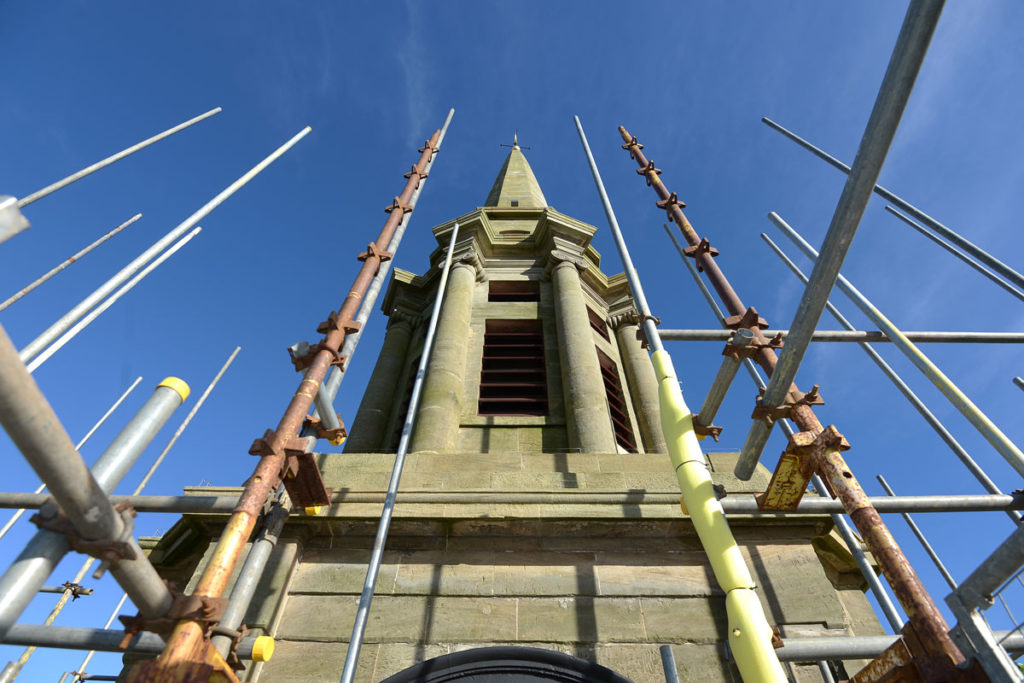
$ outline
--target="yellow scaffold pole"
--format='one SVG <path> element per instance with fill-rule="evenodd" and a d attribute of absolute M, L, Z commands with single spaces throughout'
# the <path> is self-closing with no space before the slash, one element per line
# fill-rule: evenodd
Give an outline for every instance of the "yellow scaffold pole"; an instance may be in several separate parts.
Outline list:
<path fill-rule="evenodd" d="M 708 558 L 717 581 L 726 594 L 729 645 L 744 683 L 786 682 L 787 678 L 772 645 L 773 633 L 755 591 L 755 585 L 730 529 L 722 507 L 715 494 L 709 470 L 695 434 L 690 411 L 684 400 L 670 356 L 664 349 L 653 318 L 579 119 L 574 117 L 578 133 L 585 151 L 636 304 L 643 318 L 642 325 L 652 350 L 652 361 L 658 382 L 662 429 L 681 492 L 684 512 L 690 516 Z"/>

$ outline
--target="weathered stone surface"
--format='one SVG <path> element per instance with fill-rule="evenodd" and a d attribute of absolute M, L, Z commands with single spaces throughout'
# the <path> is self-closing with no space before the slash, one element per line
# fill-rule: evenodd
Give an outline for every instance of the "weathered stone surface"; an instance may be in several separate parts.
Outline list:
<path fill-rule="evenodd" d="M 596 567 L 600 593 L 604 596 L 622 595 L 651 596 L 697 596 L 724 595 L 715 582 L 709 566 L 699 558 L 685 558 L 681 555 L 669 556 L 624 556 L 610 558 L 602 553 Z M 623 564 L 608 564 L 619 560 Z"/>
<path fill-rule="evenodd" d="M 519 600 L 519 638 L 525 640 L 561 642 L 585 642 L 589 643 L 605 641 L 638 642 L 646 640 L 639 600 L 626 598 L 610 598 L 564 597 L 551 599 L 533 598 L 523 598 Z"/>
<path fill-rule="evenodd" d="M 757 592 L 770 622 L 774 624 L 789 623 L 823 623 L 829 628 L 841 628 L 845 625 L 844 612 L 835 591 L 828 581 L 813 549 L 808 543 L 791 543 L 787 544 L 761 544 L 740 546 L 757 586 Z"/>
<path fill-rule="evenodd" d="M 715 642 L 725 638 L 727 624 L 724 597 L 713 597 L 675 598 L 645 597 L 640 599 L 646 631 L 650 640 L 656 642 Z"/>
<path fill-rule="evenodd" d="M 302 561 L 296 569 L 290 590 L 291 594 L 359 594 L 363 585 L 370 556 L 370 550 L 336 549 L 325 550 L 311 549 L 303 553 Z M 377 594 L 385 594 L 393 592 L 400 554 L 392 552 L 386 552 L 383 557 L 376 589 Z"/>
<path fill-rule="evenodd" d="M 705 645 L 685 643 L 672 645 L 673 656 L 676 662 L 676 668 L 680 681 L 720 681 L 732 683 L 741 683 L 741 678 L 734 664 L 726 661 L 724 646 L 720 644 L 712 645 Z"/>
<path fill-rule="evenodd" d="M 279 639 L 276 641 L 274 656 L 264 666 L 260 680 L 278 683 L 316 683 L 339 680 L 343 669 L 347 648 L 346 644 L 336 643 L 319 643 L 301 642 Z M 374 674 L 378 651 L 378 644 L 363 644 L 357 666 L 355 680 L 361 683 L 371 683 L 378 680 Z"/>

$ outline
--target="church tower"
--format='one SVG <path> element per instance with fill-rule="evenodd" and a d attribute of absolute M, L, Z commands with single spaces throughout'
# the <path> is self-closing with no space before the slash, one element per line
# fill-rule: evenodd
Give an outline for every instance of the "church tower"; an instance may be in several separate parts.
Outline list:
<path fill-rule="evenodd" d="M 670 644 L 681 681 L 739 681 L 727 648 L 725 601 L 690 521 L 679 506 L 679 491 L 659 425 L 657 386 L 625 277 L 602 273 L 600 256 L 590 243 L 597 229 L 551 208 L 520 147 L 514 143 L 483 205 L 433 229 L 438 245 L 424 274 L 395 269 L 383 301 L 388 330 L 343 453 L 317 457 L 325 482 L 335 493 L 331 509 L 289 518 L 245 620 L 251 630 L 276 636 L 276 655 L 268 662 L 248 665 L 248 681 L 338 681 L 422 346 L 453 224 L 460 226 L 447 288 L 355 680 L 440 680 L 451 669 L 521 671 L 542 665 L 577 675 L 551 680 L 665 681 L 659 647 Z M 729 516 L 769 622 L 786 637 L 882 634 L 856 567 L 826 516 L 767 514 Z M 166 575 L 185 585 L 200 571 L 224 522 L 219 515 L 188 515 L 150 549 Z M 710 453 L 707 460 L 721 495 L 749 495 L 765 491 L 770 473 L 761 466 L 748 482 L 733 477 L 736 453 Z M 793 681 L 822 681 L 816 662 L 785 664 Z M 237 495 L 237 489 L 202 488 L 191 493 Z"/>

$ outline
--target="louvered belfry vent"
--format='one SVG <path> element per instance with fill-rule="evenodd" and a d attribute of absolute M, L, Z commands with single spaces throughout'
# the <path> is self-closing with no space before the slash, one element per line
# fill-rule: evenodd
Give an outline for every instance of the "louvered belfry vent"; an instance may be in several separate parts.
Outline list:
<path fill-rule="evenodd" d="M 542 327 L 539 320 L 487 320 L 485 331 L 478 411 L 481 416 L 542 416 L 548 414 L 547 390 Z"/>
<path fill-rule="evenodd" d="M 614 433 L 617 443 L 629 452 L 637 452 L 636 445 L 616 363 L 597 347 L 597 351 Z"/>
<path fill-rule="evenodd" d="M 609 333 L 606 322 L 594 311 L 588 306 L 587 311 L 589 322 L 592 329 L 603 337 L 606 341 L 610 341 Z"/>
<path fill-rule="evenodd" d="M 535 280 L 529 281 L 493 281 L 489 282 L 488 301 L 493 302 L 540 302 L 539 282 Z"/>

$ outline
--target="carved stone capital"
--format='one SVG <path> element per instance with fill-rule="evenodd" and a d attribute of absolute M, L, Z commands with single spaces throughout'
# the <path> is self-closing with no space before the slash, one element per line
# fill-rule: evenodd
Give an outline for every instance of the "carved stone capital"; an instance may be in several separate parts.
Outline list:
<path fill-rule="evenodd" d="M 389 315 L 388 329 L 394 326 L 402 324 L 406 325 L 412 329 L 414 329 L 422 324 L 424 319 L 422 315 L 413 313 L 396 307 Z"/>
<path fill-rule="evenodd" d="M 562 249 L 556 248 L 550 252 L 548 260 L 547 268 L 549 272 L 565 263 L 576 267 L 579 272 L 584 272 L 588 269 L 589 265 L 586 259 L 581 255 L 569 252 Z"/>
<path fill-rule="evenodd" d="M 621 327 L 626 325 L 635 326 L 640 322 L 640 316 L 636 308 L 631 306 L 609 316 L 608 321 L 609 325 L 616 331 Z"/>
<path fill-rule="evenodd" d="M 483 263 L 483 260 L 474 248 L 471 246 L 457 253 L 453 257 L 453 268 L 458 265 L 471 267 L 474 271 L 476 281 L 482 283 L 488 280 L 487 273 Z"/>

